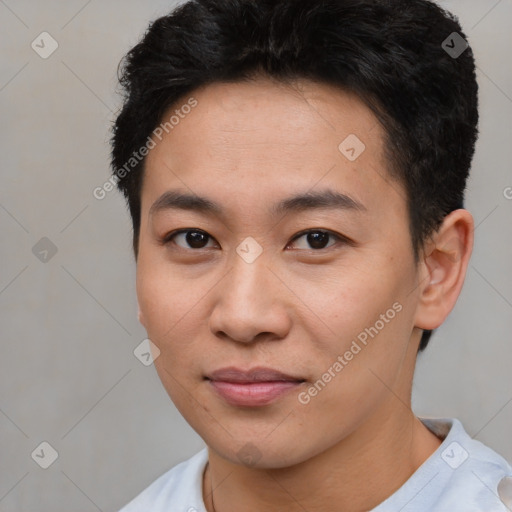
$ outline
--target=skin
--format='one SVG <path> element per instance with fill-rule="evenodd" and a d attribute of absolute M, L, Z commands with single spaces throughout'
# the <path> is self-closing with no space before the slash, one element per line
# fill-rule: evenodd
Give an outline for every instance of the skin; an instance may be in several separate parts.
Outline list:
<path fill-rule="evenodd" d="M 163 385 L 182 415 L 209 446 L 209 463 L 203 477 L 203 496 L 208 512 L 370 510 L 396 491 L 441 443 L 411 412 L 411 388 L 421 329 L 437 328 L 453 308 L 462 286 L 473 242 L 473 219 L 465 209 L 450 213 L 422 250 L 419 263 L 414 262 L 404 188 L 389 176 L 383 152 L 384 131 L 371 112 L 357 97 L 324 84 L 302 81 L 286 86 L 261 77 L 251 82 L 209 85 L 193 92 L 199 104 L 155 145 L 148 156 L 142 190 L 142 217 L 137 265 L 137 290 L 140 320 L 160 352 L 154 363 Z M 264 365 L 307 380 L 272 404 L 254 408 L 231 406 L 213 392 L 205 374 L 228 365 L 246 369 Z M 272 216 L 268 211 L 273 204 L 293 195 L 328 188 L 345 194 L 364 205 L 364 209 L 314 209 Z M 316 382 L 351 345 L 352 341 L 397 302 L 403 307 L 308 404 L 301 404 L 297 396 Z M 174 189 L 203 196 L 222 205 L 222 216 L 172 208 L 150 213 L 151 206 L 164 192 Z M 354 162 L 349 161 L 337 147 L 350 134 L 355 134 L 367 147 Z M 306 236 L 294 237 L 305 229 L 328 231 L 350 239 L 350 243 L 328 237 L 323 248 L 312 247 Z M 165 243 L 161 242 L 171 231 L 188 228 L 206 232 L 202 248 L 191 247 L 183 234 Z M 246 237 L 254 237 L 263 251 L 253 263 L 246 262 L 235 250 Z M 253 452 L 252 464 L 236 455 L 242 448 Z"/>

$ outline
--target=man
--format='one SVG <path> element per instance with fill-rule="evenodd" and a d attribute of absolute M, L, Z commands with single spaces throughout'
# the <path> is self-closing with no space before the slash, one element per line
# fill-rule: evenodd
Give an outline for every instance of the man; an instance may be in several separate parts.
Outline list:
<path fill-rule="evenodd" d="M 474 221 L 462 202 L 477 133 L 477 89 L 473 56 L 457 20 L 427 0 L 277 0 L 196 0 L 153 22 L 143 39 L 127 55 L 121 79 L 127 97 L 114 127 L 112 163 L 119 188 L 127 198 L 133 222 L 140 320 L 149 334 L 156 370 L 176 407 L 208 447 L 165 474 L 127 505 L 122 511 L 372 511 L 505 511 L 512 507 L 512 468 L 501 456 L 469 437 L 457 419 L 418 419 L 411 410 L 411 388 L 417 354 L 450 313 L 461 291 L 473 244 Z"/>

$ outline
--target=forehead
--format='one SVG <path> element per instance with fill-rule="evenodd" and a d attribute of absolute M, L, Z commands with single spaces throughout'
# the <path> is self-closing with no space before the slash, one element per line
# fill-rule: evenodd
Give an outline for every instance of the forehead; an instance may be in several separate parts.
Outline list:
<path fill-rule="evenodd" d="M 216 83 L 202 87 L 191 94 L 199 104 L 169 133 L 176 142 L 174 152 L 176 159 L 184 152 L 187 159 L 202 158 L 202 153 L 189 154 L 190 145 L 198 144 L 216 149 L 217 154 L 234 158 L 237 152 L 258 151 L 257 144 L 264 144 L 269 151 L 273 146 L 285 149 L 283 156 L 297 159 L 305 155 L 312 159 L 320 153 L 338 148 L 338 144 L 349 135 L 355 135 L 362 139 L 375 157 L 379 158 L 383 133 L 381 127 L 373 114 L 356 95 L 325 84 L 303 80 L 287 84 L 263 78 L 259 78 L 248 82 Z M 176 102 L 164 117 L 164 121 L 186 104 L 189 98 L 185 97 Z M 194 130 L 183 129 L 193 123 Z M 315 140 L 315 146 L 310 145 Z"/>
<path fill-rule="evenodd" d="M 357 96 L 328 85 L 302 80 L 288 85 L 262 78 L 247 82 L 209 84 L 177 102 L 163 117 L 164 122 L 174 113 L 181 114 L 178 123 L 158 140 L 146 159 L 146 174 L 144 180 L 143 208 L 147 209 L 167 189 L 177 187 L 202 196 L 214 197 L 221 203 L 239 203 L 243 200 L 247 207 L 257 207 L 263 197 L 278 201 L 285 189 L 287 193 L 311 191 L 316 187 L 333 189 L 346 194 L 362 204 L 374 202 L 384 186 L 390 186 L 390 179 L 383 153 L 384 131 L 374 115 Z M 180 109 L 191 97 L 198 103 L 193 109 Z M 391 187 L 400 194 L 402 190 L 397 183 L 391 183 Z"/>

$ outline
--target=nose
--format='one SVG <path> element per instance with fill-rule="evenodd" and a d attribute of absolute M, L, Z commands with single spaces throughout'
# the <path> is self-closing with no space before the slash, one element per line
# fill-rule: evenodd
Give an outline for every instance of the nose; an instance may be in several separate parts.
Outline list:
<path fill-rule="evenodd" d="M 291 306 L 290 292 L 276 275 L 276 271 L 269 267 L 266 258 L 260 256 L 255 262 L 248 263 L 236 255 L 231 269 L 216 289 L 213 309 L 210 319 L 210 329 L 215 336 L 231 340 L 238 343 L 249 344 L 259 340 L 284 339 L 291 328 L 291 320 L 290 316 Z"/>

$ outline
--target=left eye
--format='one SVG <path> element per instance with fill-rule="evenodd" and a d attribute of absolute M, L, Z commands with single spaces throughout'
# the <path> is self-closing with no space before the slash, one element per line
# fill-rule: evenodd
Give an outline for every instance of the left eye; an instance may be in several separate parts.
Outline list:
<path fill-rule="evenodd" d="M 329 238 L 333 238 L 337 241 L 345 241 L 342 237 L 333 233 L 329 231 L 319 230 L 310 230 L 301 233 L 296 236 L 292 241 L 293 242 L 302 238 L 304 238 L 306 242 L 311 247 L 299 247 L 299 249 L 311 249 L 320 250 L 330 247 L 335 244 L 327 245 Z"/>

